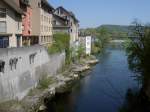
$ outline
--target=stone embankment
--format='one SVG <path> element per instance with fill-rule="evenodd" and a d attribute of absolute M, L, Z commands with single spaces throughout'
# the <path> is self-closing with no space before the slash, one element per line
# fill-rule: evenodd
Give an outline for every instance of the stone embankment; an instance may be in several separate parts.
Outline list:
<path fill-rule="evenodd" d="M 99 62 L 96 58 L 91 58 L 93 59 L 86 59 L 82 60 L 82 65 L 81 63 L 75 64 L 73 64 L 69 67 L 63 72 L 59 74 L 52 77 L 53 79 L 52 83 L 47 87 L 49 88 L 44 89 L 40 89 L 36 88 L 30 91 L 30 93 L 21 101 L 17 101 L 7 102 L 3 104 L 0 105 L 0 112 L 40 112 L 46 109 L 46 107 L 44 104 L 48 101 L 53 97 L 54 97 L 56 93 L 63 93 L 69 91 L 72 87 L 72 85 L 82 77 L 85 77 L 81 73 L 91 69 L 91 67 L 95 64 Z"/>

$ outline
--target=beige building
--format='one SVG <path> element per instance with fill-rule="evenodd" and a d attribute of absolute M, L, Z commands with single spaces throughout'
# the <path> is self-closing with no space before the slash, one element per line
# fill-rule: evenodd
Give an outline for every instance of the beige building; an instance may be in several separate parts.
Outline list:
<path fill-rule="evenodd" d="M 32 31 L 31 35 L 37 38 L 38 38 L 38 42 L 39 41 L 38 43 L 41 45 L 45 45 L 46 46 L 52 43 L 52 13 L 54 9 L 48 2 L 47 0 L 31 0 L 29 1 L 32 9 L 31 23 L 32 27 Z"/>
<path fill-rule="evenodd" d="M 11 0 L 0 0 L 0 48 L 4 48 L 17 47 L 21 47 L 22 45 L 22 21 L 21 17 L 23 13 L 21 9 Z"/>
<path fill-rule="evenodd" d="M 64 8 L 62 7 L 58 7 L 55 12 L 55 14 L 63 18 L 68 20 L 68 24 L 70 28 L 69 30 L 70 38 L 70 44 L 71 46 L 75 46 L 78 42 L 78 36 L 79 22 L 75 16 L 72 12 L 68 11 Z"/>

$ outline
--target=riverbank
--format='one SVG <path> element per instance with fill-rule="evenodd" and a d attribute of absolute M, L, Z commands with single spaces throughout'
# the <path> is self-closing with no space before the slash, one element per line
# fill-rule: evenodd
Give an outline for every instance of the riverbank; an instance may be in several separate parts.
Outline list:
<path fill-rule="evenodd" d="M 71 89 L 73 84 L 77 82 L 82 76 L 83 78 L 85 74 L 81 74 L 84 72 L 91 69 L 94 64 L 98 63 L 98 60 L 94 57 L 93 56 L 85 59 L 82 59 L 82 63 L 81 61 L 77 63 L 72 64 L 66 68 L 63 72 L 61 72 L 58 74 L 52 77 L 48 77 L 48 79 L 44 79 L 41 83 L 40 88 L 38 85 L 37 88 L 32 89 L 29 93 L 23 100 L 19 101 L 12 101 L 6 102 L 2 104 L 0 104 L 0 112 L 38 112 L 42 111 L 46 109 L 46 107 L 44 104 L 49 100 L 55 96 L 55 94 L 63 93 L 66 92 Z"/>

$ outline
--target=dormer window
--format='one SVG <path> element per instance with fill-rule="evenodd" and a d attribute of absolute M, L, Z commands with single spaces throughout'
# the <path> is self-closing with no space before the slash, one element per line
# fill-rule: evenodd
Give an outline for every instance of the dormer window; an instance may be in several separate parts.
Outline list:
<path fill-rule="evenodd" d="M 0 8 L 0 18 L 6 18 L 6 8 Z"/>

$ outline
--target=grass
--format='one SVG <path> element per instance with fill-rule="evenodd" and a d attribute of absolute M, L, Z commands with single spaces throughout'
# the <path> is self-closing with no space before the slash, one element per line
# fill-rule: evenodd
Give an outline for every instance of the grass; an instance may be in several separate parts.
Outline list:
<path fill-rule="evenodd" d="M 23 108 L 22 103 L 21 101 L 13 100 L 6 102 L 0 104 L 0 112 L 10 112 L 10 110 L 13 112 L 18 108 Z"/>
<path fill-rule="evenodd" d="M 47 89 L 48 88 L 50 84 L 54 83 L 56 81 L 51 77 L 46 76 L 48 75 L 43 75 L 43 76 L 39 81 L 39 83 L 37 87 L 39 89 Z"/>

